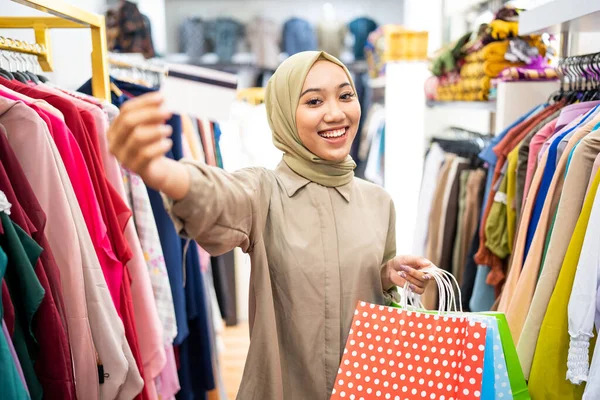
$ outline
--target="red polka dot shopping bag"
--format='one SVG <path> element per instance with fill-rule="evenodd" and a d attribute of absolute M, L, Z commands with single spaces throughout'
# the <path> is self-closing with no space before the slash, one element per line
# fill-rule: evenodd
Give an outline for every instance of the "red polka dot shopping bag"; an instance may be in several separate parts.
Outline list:
<path fill-rule="evenodd" d="M 461 400 L 481 398 L 487 326 L 482 322 L 470 321 L 466 314 L 433 314 L 360 302 L 357 306 L 342 360 L 338 372 L 331 399 L 358 400 L 384 399 L 403 400 L 429 399 L 434 400 Z"/>

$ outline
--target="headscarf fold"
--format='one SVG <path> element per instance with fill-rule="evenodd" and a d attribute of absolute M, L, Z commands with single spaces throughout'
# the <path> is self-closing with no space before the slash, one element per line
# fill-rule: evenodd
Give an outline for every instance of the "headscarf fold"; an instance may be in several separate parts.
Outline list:
<path fill-rule="evenodd" d="M 355 92 L 354 83 L 349 72 L 342 62 L 336 58 L 322 51 L 308 51 L 295 54 L 282 63 L 268 82 L 266 89 L 265 98 L 268 120 L 273 136 L 273 141 L 276 147 L 284 153 L 283 160 L 293 171 L 311 181 L 327 187 L 337 187 L 342 186 L 350 182 L 354 176 L 355 163 L 349 154 L 343 161 L 330 161 L 321 159 L 306 148 L 299 137 L 296 125 L 296 110 L 299 103 L 301 91 L 308 73 L 316 61 L 327 60 L 343 68 Z"/>

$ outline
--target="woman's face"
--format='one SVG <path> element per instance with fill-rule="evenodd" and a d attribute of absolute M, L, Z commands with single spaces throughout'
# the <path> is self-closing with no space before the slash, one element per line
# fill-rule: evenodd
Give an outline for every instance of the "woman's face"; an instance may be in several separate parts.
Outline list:
<path fill-rule="evenodd" d="M 330 161 L 343 161 L 348 155 L 357 131 L 361 113 L 359 102 L 346 74 L 340 66 L 328 61 L 320 60 L 315 63 L 308 73 L 303 86 L 298 107 L 296 111 L 296 123 L 299 136 L 303 144 L 314 154 L 322 159 Z"/>

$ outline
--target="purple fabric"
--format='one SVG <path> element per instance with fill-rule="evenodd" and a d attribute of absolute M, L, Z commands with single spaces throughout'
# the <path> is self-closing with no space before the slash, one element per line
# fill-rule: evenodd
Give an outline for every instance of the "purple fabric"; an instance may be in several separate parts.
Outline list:
<path fill-rule="evenodd" d="M 4 320 L 2 320 L 2 327 L 3 333 L 5 337 L 14 362 L 18 373 L 21 380 L 23 384 L 23 386 L 29 395 L 28 388 L 25 379 L 21 365 L 17 355 L 10 335 L 7 328 Z"/>

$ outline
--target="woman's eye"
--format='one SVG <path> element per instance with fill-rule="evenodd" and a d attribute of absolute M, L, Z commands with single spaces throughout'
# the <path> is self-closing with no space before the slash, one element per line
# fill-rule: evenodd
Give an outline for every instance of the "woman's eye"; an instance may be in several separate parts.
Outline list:
<path fill-rule="evenodd" d="M 319 105 L 321 101 L 318 99 L 312 99 L 308 101 L 307 101 L 306 105 L 307 104 L 310 106 L 314 106 Z"/>
<path fill-rule="evenodd" d="M 346 93 L 340 96 L 342 97 L 339 97 L 343 100 L 349 100 L 353 98 L 354 97 L 354 93 Z"/>

